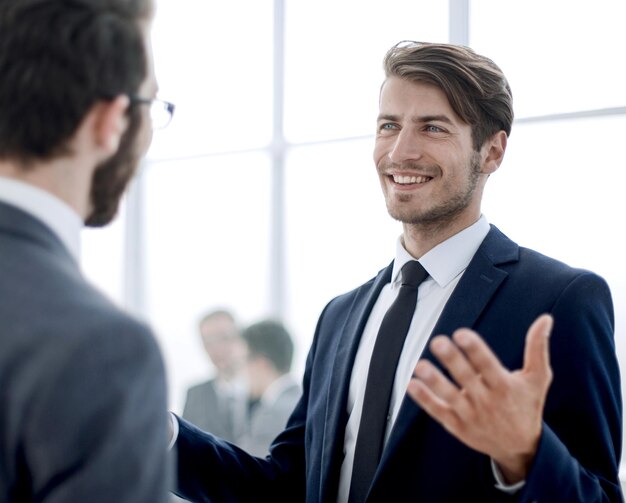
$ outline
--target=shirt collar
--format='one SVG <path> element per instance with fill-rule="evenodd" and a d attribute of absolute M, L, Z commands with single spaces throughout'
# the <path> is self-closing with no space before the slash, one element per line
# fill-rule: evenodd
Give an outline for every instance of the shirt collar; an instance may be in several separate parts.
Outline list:
<path fill-rule="evenodd" d="M 30 184 L 0 176 L 0 200 L 24 211 L 41 221 L 58 237 L 78 263 L 80 258 L 80 234 L 83 224 L 82 219 L 71 207 L 61 200 L 48 192 Z"/>
<path fill-rule="evenodd" d="M 465 270 L 491 228 L 485 217 L 482 214 L 478 221 L 434 247 L 418 260 L 425 269 L 429 275 L 440 287 L 444 287 L 457 276 Z M 397 239 L 396 252 L 392 274 L 392 284 L 399 283 L 401 269 L 409 260 L 416 260 L 405 248 L 402 242 L 402 235 Z"/>

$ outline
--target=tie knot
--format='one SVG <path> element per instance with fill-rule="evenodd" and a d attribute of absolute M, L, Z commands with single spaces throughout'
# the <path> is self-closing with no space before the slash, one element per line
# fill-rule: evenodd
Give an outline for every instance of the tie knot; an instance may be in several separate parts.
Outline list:
<path fill-rule="evenodd" d="M 428 277 L 428 273 L 424 268 L 418 261 L 413 260 L 406 263 L 402 268 L 402 279 L 401 283 L 403 287 L 406 286 L 416 288 Z"/>

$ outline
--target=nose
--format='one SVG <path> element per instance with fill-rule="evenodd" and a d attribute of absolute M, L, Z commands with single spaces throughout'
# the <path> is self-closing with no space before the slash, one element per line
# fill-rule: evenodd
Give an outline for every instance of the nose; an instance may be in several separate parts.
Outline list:
<path fill-rule="evenodd" d="M 396 136 L 387 155 L 392 163 L 401 163 L 407 161 L 414 161 L 420 159 L 422 156 L 422 152 L 421 143 L 417 133 L 411 128 L 403 128 Z"/>

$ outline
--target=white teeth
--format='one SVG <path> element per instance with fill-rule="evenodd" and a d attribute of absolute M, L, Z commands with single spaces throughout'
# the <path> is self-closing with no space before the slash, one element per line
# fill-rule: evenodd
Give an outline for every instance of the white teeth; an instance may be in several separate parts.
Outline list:
<path fill-rule="evenodd" d="M 425 183 L 430 178 L 423 176 L 408 176 L 392 175 L 395 183 L 402 184 L 408 184 Z"/>

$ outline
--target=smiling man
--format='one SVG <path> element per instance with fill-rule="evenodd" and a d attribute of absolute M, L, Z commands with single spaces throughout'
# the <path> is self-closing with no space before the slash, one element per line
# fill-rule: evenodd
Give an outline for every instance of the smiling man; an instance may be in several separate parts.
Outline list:
<path fill-rule="evenodd" d="M 441 242 L 475 223 L 480 218 L 480 202 L 488 175 L 496 170 L 503 159 L 508 134 L 502 130 L 496 133 L 475 151 L 473 147 L 472 128 L 455 113 L 442 90 L 430 83 L 415 82 L 391 75 L 382 86 L 374 158 L 378 171 L 389 214 L 405 224 L 405 232 L 411 232 L 403 244 L 416 247 L 408 250 L 415 257 L 419 257 Z"/>
<path fill-rule="evenodd" d="M 332 300 L 321 314 L 306 366 L 302 398 L 265 459 L 256 459 L 182 421 L 178 421 L 179 492 L 198 502 L 207 496 L 223 502 L 250 501 L 367 503 L 408 502 L 621 502 L 622 497 L 618 479 L 622 424 L 620 377 L 615 353 L 612 299 L 606 282 L 594 273 L 574 268 L 517 245 L 487 221 L 480 208 L 485 183 L 503 161 L 513 121 L 512 94 L 503 73 L 491 60 L 461 46 L 407 42 L 392 47 L 384 59 L 386 78 L 381 88 L 374 158 L 389 214 L 404 224 L 393 262 L 367 283 Z"/>

